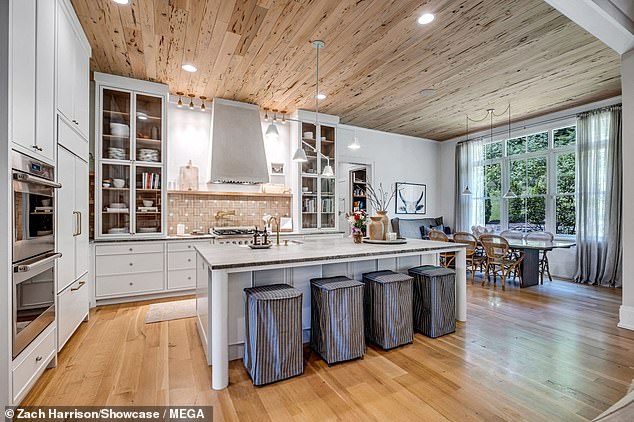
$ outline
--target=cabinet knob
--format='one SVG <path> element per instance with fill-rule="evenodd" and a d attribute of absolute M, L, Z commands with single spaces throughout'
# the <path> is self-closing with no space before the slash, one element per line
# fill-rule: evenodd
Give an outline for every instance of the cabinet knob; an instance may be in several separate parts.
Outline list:
<path fill-rule="evenodd" d="M 133 248 L 129 248 L 129 251 L 132 252 L 133 250 Z"/>
<path fill-rule="evenodd" d="M 191 248 L 193 246 L 189 245 L 188 244 L 188 248 Z"/>
<path fill-rule="evenodd" d="M 130 286 L 134 286 L 132 285 L 135 283 L 131 282 L 129 284 Z"/>
<path fill-rule="evenodd" d="M 77 125 L 79 125 L 78 121 L 76 120 L 72 120 L 73 123 Z"/>
<path fill-rule="evenodd" d="M 43 149 L 42 148 L 37 146 L 38 145 L 34 145 L 31 147 L 37 151 L 43 151 Z"/>
<path fill-rule="evenodd" d="M 133 263 L 131 262 L 128 264 L 131 266 L 133 266 Z"/>
<path fill-rule="evenodd" d="M 188 258 L 188 262 L 191 262 L 191 258 Z"/>
<path fill-rule="evenodd" d="M 37 356 L 35 360 L 36 362 L 40 362 L 43 358 L 42 356 Z"/>
<path fill-rule="evenodd" d="M 187 279 L 190 280 L 191 280 L 191 276 L 188 276 Z"/>

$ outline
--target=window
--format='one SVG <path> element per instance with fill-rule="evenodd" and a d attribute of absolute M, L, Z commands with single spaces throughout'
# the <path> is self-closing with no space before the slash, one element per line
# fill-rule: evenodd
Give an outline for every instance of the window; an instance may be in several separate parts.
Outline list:
<path fill-rule="evenodd" d="M 474 197 L 474 203 L 478 210 L 479 220 L 484 220 L 485 225 L 496 230 L 512 229 L 526 232 L 548 230 L 560 236 L 576 234 L 576 190 L 575 169 L 576 126 L 572 125 L 566 127 L 540 131 L 526 135 L 484 144 L 482 161 L 478 167 L 484 184 L 483 189 L 479 189 L 481 197 Z"/>

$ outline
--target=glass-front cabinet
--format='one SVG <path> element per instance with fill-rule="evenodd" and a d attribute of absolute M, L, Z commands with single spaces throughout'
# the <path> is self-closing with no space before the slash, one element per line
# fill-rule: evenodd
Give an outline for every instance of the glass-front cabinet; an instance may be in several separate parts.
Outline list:
<path fill-rule="evenodd" d="M 167 89 L 166 85 L 103 74 L 95 72 L 95 156 L 96 160 L 95 209 L 96 222 L 95 237 L 100 239 L 127 237 L 150 237 L 163 236 L 166 232 L 164 207 L 166 192 L 163 181 L 166 172 L 165 145 Z"/>
<path fill-rule="evenodd" d="M 313 121 L 300 121 L 299 126 L 299 139 L 298 146 L 301 145 L 306 155 L 307 161 L 299 163 L 299 185 L 301 190 L 298 194 L 299 198 L 299 210 L 300 228 L 305 231 L 318 230 L 336 230 L 337 221 L 336 182 L 335 176 L 336 168 L 336 124 L 317 123 Z"/>

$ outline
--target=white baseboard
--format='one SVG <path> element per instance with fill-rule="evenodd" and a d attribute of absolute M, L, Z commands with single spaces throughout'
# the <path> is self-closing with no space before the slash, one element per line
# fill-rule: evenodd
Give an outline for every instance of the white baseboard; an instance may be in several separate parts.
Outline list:
<path fill-rule="evenodd" d="M 617 326 L 626 329 L 634 331 L 634 306 L 621 305 L 619 313 L 620 315 L 620 321 Z"/>

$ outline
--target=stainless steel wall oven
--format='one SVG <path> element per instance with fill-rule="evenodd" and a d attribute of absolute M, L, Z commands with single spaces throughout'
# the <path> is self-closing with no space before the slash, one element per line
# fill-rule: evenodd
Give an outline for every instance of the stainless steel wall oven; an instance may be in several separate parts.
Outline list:
<path fill-rule="evenodd" d="M 12 281 L 13 289 L 12 307 L 13 313 L 13 356 L 15 357 L 35 339 L 55 318 L 55 260 L 62 255 L 55 252 L 55 191 L 62 186 L 55 182 L 53 167 L 40 161 L 14 151 L 12 156 L 13 218 L 13 277 Z"/>

